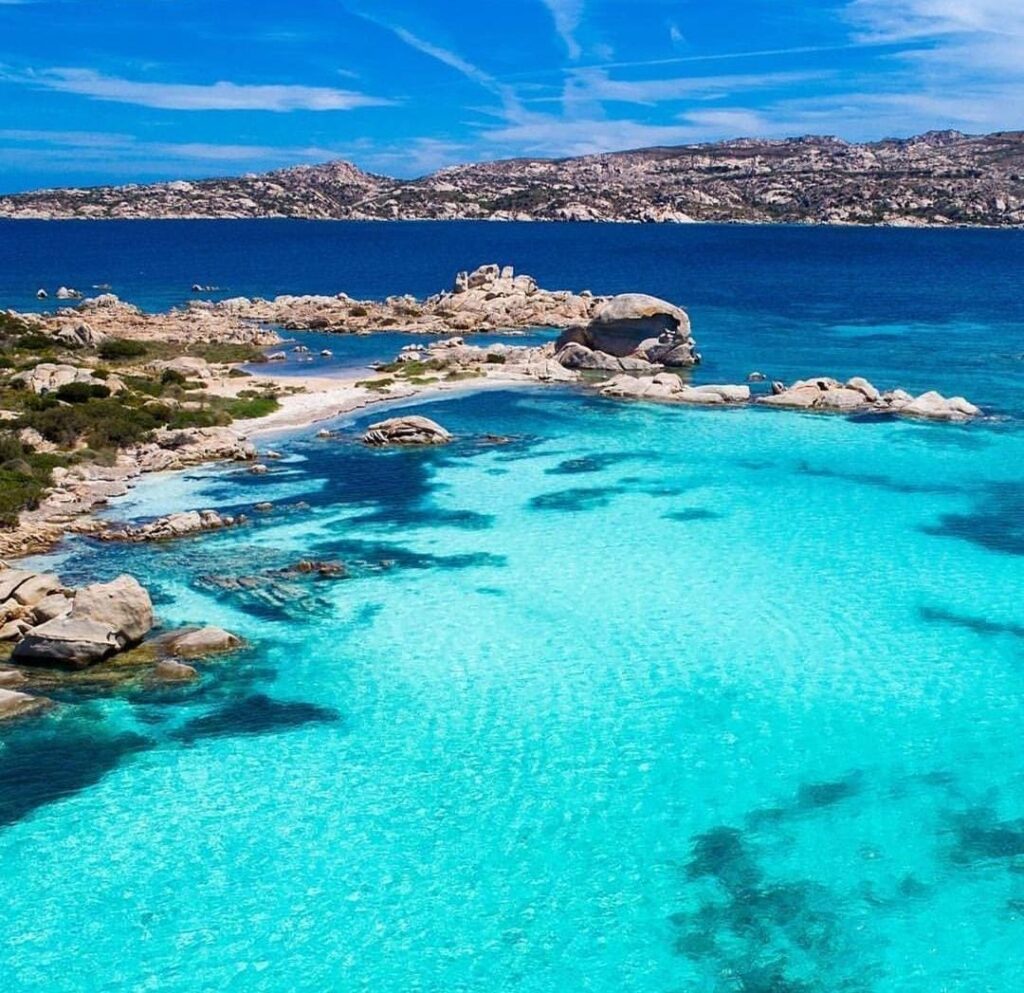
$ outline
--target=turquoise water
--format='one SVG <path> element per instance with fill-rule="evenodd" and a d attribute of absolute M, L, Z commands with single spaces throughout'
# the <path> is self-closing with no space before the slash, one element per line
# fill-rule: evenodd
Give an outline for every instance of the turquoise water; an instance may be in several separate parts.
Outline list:
<path fill-rule="evenodd" d="M 367 452 L 350 440 L 372 412 L 329 442 L 302 433 L 274 442 L 287 456 L 266 478 L 228 467 L 144 482 L 117 513 L 140 516 L 181 506 L 240 508 L 268 498 L 278 508 L 247 529 L 163 547 L 101 548 L 80 541 L 58 564 L 71 580 L 131 570 L 153 588 L 165 623 L 207 620 L 243 633 L 253 646 L 241 658 L 210 664 L 198 689 L 69 702 L 50 718 L 5 732 L 0 780 L 0 882 L 6 950 L 0 962 L 0 988 L 23 991 L 378 990 L 1016 991 L 1024 929 L 1024 640 L 1020 595 L 1024 573 L 1024 438 L 1013 421 L 966 427 L 879 423 L 751 410 L 719 412 L 617 404 L 563 390 L 477 393 L 418 407 L 459 434 L 448 450 Z M 349 579 L 292 582 L 276 602 L 212 587 L 209 576 L 262 575 L 305 556 L 345 560 Z"/>
<path fill-rule="evenodd" d="M 965 394 L 994 415 L 972 426 L 932 425 L 751 410 L 707 411 L 614 403 L 566 389 L 493 390 L 415 406 L 458 434 L 452 447 L 424 452 L 365 451 L 354 439 L 380 409 L 338 423 L 339 437 L 318 441 L 309 430 L 269 441 L 286 456 L 261 478 L 231 465 L 148 479 L 109 512 L 126 520 L 208 505 L 230 513 L 273 501 L 247 528 L 159 547 L 113 548 L 78 539 L 45 561 L 75 583 L 132 571 L 151 588 L 163 623 L 220 623 L 248 639 L 242 655 L 204 666 L 202 683 L 185 689 L 62 696 L 52 715 L 0 730 L 0 989 L 41 993 L 358 990 L 691 993 L 1018 993 L 1024 937 L 1024 474 L 1024 238 L 1018 233 L 548 225 L 0 225 L 0 307 L 28 301 L 41 281 L 83 286 L 103 281 L 148 307 L 180 301 L 195 280 L 238 292 L 432 293 L 457 269 L 495 258 L 536 274 L 545 285 L 652 291 L 688 305 L 704 358 L 698 381 L 736 381 L 757 367 L 773 378 L 865 374 L 878 384 Z M 335 336 L 333 369 L 360 367 L 396 341 Z M 346 580 L 284 579 L 277 571 L 304 557 L 345 561 Z M 223 589 L 224 577 L 248 577 L 255 589 Z"/>

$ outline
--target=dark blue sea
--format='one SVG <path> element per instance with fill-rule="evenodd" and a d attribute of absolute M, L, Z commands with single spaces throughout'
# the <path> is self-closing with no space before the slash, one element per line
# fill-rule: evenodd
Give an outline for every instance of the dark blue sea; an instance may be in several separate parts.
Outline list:
<path fill-rule="evenodd" d="M 37 310 L 36 290 L 46 288 L 50 296 L 43 306 L 55 307 L 54 292 L 62 284 L 93 294 L 101 285 L 148 310 L 164 309 L 188 301 L 194 284 L 221 288 L 207 297 L 346 292 L 360 299 L 407 293 L 424 296 L 449 287 L 456 271 L 494 260 L 535 276 L 542 286 L 607 293 L 641 291 L 664 297 L 688 308 L 706 364 L 701 373 L 708 379 L 735 378 L 757 368 L 779 378 L 824 373 L 873 376 L 885 384 L 974 394 L 971 399 L 999 409 L 1024 408 L 1024 231 L 920 230 L 706 225 L 664 226 L 566 224 L 327 222 L 265 221 L 132 221 L 64 222 L 0 221 L 0 307 Z"/>

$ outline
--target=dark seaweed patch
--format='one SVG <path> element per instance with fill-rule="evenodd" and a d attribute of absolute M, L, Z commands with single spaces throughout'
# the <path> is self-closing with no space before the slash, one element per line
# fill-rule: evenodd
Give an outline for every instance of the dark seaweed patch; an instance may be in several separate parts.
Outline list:
<path fill-rule="evenodd" d="M 803 784 L 798 790 L 796 803 L 799 809 L 805 811 L 821 809 L 833 806 L 860 793 L 862 788 L 861 774 L 855 773 L 842 779 L 833 781 Z"/>
<path fill-rule="evenodd" d="M 566 460 L 544 471 L 549 475 L 576 475 L 602 472 L 624 461 L 639 457 L 639 454 L 629 453 L 602 453 L 577 457 Z"/>
<path fill-rule="evenodd" d="M 815 467 L 806 462 L 799 462 L 795 469 L 800 474 L 817 478 L 835 479 L 846 482 L 870 486 L 901 494 L 956 494 L 962 492 L 962 488 L 951 484 L 910 482 L 896 479 L 879 474 L 846 472 L 826 467 Z"/>
<path fill-rule="evenodd" d="M 722 515 L 705 508 L 689 508 L 684 510 L 669 512 L 662 515 L 663 519 L 669 520 L 682 523 L 687 523 L 719 519 Z"/>
<path fill-rule="evenodd" d="M 348 523 L 353 525 L 374 524 L 397 524 L 406 527 L 448 527 L 473 531 L 485 530 L 493 527 L 495 520 L 494 516 L 467 510 L 449 510 L 426 506 L 420 506 L 396 511 L 386 511 L 378 509 L 349 519 Z"/>
<path fill-rule="evenodd" d="M 980 862 L 1013 858 L 1024 856 L 1024 819 L 1001 822 L 990 808 L 976 808 L 953 818 L 953 829 L 956 841 L 951 854 L 952 861 L 959 865 L 970 865 Z"/>
<path fill-rule="evenodd" d="M 856 958 L 842 927 L 835 893 L 810 879 L 769 883 L 741 831 L 724 825 L 695 837 L 686 873 L 692 884 L 710 878 L 717 882 L 718 891 L 703 898 L 695 910 L 672 915 L 670 921 L 676 928 L 675 952 L 696 961 L 705 961 L 719 980 L 714 989 L 748 991 L 826 991 L 863 988 L 865 965 Z"/>
<path fill-rule="evenodd" d="M 1024 483 L 1004 482 L 990 485 L 986 494 L 970 513 L 942 515 L 938 524 L 924 527 L 923 531 L 929 535 L 954 538 L 970 542 L 988 550 L 1010 555 L 1024 555 Z"/>
<path fill-rule="evenodd" d="M 192 719 L 172 734 L 173 738 L 190 744 L 199 738 L 247 735 L 258 735 L 291 730 L 310 724 L 338 722 L 341 718 L 336 710 L 304 702 L 287 702 L 274 700 L 263 694 L 252 694 L 226 704 L 208 714 Z"/>
<path fill-rule="evenodd" d="M 932 608 L 924 607 L 919 610 L 922 619 L 930 622 L 947 624 L 964 628 L 981 635 L 990 635 L 1009 634 L 1018 638 L 1024 638 L 1024 625 L 998 622 L 980 618 L 957 614 L 943 610 Z"/>
<path fill-rule="evenodd" d="M 621 492 L 617 487 L 594 487 L 586 488 L 580 487 L 556 491 L 535 496 L 530 501 L 530 508 L 537 510 L 574 513 L 594 510 L 608 505 L 614 496 Z"/>
<path fill-rule="evenodd" d="M 92 787 L 125 762 L 130 756 L 151 746 L 151 739 L 132 733 L 112 735 L 91 728 L 87 731 L 61 729 L 21 731 L 5 739 L 0 760 L 0 825 L 11 825 L 41 807 Z"/>

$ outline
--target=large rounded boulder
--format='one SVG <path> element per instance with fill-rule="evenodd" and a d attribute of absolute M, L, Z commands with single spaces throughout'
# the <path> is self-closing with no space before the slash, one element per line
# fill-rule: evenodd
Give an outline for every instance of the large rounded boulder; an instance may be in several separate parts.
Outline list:
<path fill-rule="evenodd" d="M 556 346 L 559 352 L 571 344 L 578 344 L 599 353 L 617 358 L 633 357 L 653 364 L 671 366 L 690 366 L 700 362 L 692 336 L 689 317 L 684 310 L 666 301 L 646 294 L 630 293 L 616 296 L 601 304 L 588 325 L 569 329 L 561 337 Z"/>

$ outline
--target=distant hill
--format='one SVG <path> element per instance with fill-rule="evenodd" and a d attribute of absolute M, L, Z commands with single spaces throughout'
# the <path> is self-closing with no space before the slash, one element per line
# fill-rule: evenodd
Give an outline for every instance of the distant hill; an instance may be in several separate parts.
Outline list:
<path fill-rule="evenodd" d="M 411 181 L 369 174 L 346 162 L 338 161 L 233 178 L 41 191 L 0 197 L 0 218 L 202 218 L 425 219 L 801 222 L 903 225 L 1024 225 L 1024 131 L 975 136 L 952 132 L 932 132 L 914 138 L 855 144 L 828 136 L 778 140 L 741 139 L 711 144 L 643 149 L 556 160 L 522 159 L 457 166 Z"/>

